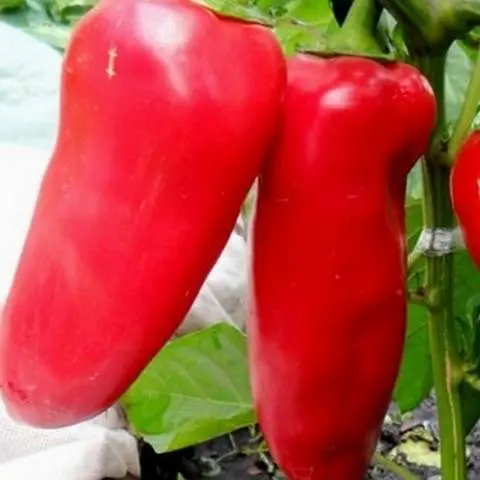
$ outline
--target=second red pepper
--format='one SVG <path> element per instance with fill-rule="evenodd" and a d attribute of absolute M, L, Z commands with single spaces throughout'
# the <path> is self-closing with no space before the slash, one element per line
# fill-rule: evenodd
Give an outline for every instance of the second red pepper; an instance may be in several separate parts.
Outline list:
<path fill-rule="evenodd" d="M 460 150 L 452 170 L 451 177 L 451 193 L 453 204 L 464 238 L 467 248 L 473 260 L 480 270 L 480 131 L 476 131 L 469 136 Z"/>
<path fill-rule="evenodd" d="M 413 67 L 400 64 L 383 66 L 371 60 L 356 58 L 321 59 L 300 55 L 290 60 L 283 124 L 277 145 L 260 179 L 258 199 L 253 224 L 249 335 L 253 393 L 260 424 L 274 457 L 290 480 L 360 480 L 367 471 L 390 399 L 402 357 L 406 315 L 406 285 L 404 207 L 406 175 L 427 147 L 435 118 L 435 98 L 427 82 Z"/>

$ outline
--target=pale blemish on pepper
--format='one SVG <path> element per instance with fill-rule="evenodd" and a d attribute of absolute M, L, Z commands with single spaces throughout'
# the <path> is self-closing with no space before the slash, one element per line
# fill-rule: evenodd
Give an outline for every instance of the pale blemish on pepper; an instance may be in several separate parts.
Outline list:
<path fill-rule="evenodd" d="M 116 60 L 118 56 L 117 50 L 115 47 L 108 50 L 108 59 L 106 72 L 109 79 L 113 78 L 116 74 L 115 63 L 116 65 Z"/>
<path fill-rule="evenodd" d="M 291 470 L 292 476 L 293 474 L 292 480 L 312 480 L 313 477 L 315 472 L 315 468 L 316 467 L 312 466 L 311 467 L 307 467 L 295 468 Z"/>

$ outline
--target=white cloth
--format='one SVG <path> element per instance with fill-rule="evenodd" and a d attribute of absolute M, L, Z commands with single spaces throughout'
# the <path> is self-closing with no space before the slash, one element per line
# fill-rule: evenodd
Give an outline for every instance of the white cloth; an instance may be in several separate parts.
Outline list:
<path fill-rule="evenodd" d="M 7 296 L 34 206 L 37 194 L 55 139 L 58 122 L 58 106 L 61 57 L 57 52 L 17 29 L 0 23 L 0 290 L 0 308 Z M 101 480 L 105 478 L 122 478 L 128 473 L 139 477 L 139 460 L 136 440 L 124 427 L 114 407 L 93 420 L 70 427 L 56 430 L 41 430 L 14 423 L 7 415 L 4 407 L 0 401 L 0 480 Z M 218 262 L 210 274 L 186 319 L 178 331 L 178 335 L 219 322 L 243 325 L 244 308 L 243 301 L 246 282 L 245 260 L 246 246 L 242 235 L 233 233 Z"/>
<path fill-rule="evenodd" d="M 106 478 L 124 478 L 128 473 L 139 476 L 140 470 L 136 439 L 126 431 L 122 418 L 114 407 L 93 420 L 62 429 L 48 430 L 36 429 L 15 423 L 7 415 L 4 406 L 0 403 L 0 479 L 5 480 L 99 480 Z"/>
<path fill-rule="evenodd" d="M 18 29 L 0 22 L 0 142 L 8 142 L 36 148 L 43 148 L 50 149 L 56 135 L 58 120 L 58 104 L 61 66 L 61 55 L 55 50 L 42 43 Z"/>

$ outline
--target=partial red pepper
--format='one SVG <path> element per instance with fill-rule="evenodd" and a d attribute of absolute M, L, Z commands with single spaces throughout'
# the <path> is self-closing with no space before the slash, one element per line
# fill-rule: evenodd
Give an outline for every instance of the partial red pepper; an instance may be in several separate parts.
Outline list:
<path fill-rule="evenodd" d="M 285 60 L 275 36 L 264 27 L 219 16 L 197 4 L 184 0 L 103 0 L 78 24 L 64 59 L 61 99 L 61 119 L 57 144 L 44 179 L 28 235 L 2 319 L 0 339 L 0 374 L 2 394 L 11 416 L 38 427 L 61 427 L 95 416 L 117 400 L 179 326 L 226 243 L 246 195 L 261 168 L 275 130 L 286 78 Z"/>
<path fill-rule="evenodd" d="M 400 63 L 383 65 L 368 59 L 350 58 L 321 59 L 300 54 L 289 62 L 284 118 L 277 145 L 260 178 L 258 200 L 253 221 L 249 331 L 253 395 L 261 426 L 274 457 L 290 480 L 349 480 L 362 479 L 368 467 L 389 404 L 402 357 L 406 318 L 406 283 L 404 209 L 406 175 L 427 147 L 436 117 L 435 97 L 425 78 L 412 67 Z"/>
<path fill-rule="evenodd" d="M 450 190 L 454 208 L 466 246 L 470 254 L 478 269 L 480 269 L 480 131 L 475 131 L 469 136 L 460 150 L 454 165 L 452 169 Z"/>

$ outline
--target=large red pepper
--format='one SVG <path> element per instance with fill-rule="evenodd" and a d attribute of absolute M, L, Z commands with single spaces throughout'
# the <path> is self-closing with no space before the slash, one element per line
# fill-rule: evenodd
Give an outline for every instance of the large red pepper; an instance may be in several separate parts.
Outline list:
<path fill-rule="evenodd" d="M 77 422 L 99 413 L 117 400 L 179 326 L 229 237 L 244 199 L 261 168 L 276 126 L 286 78 L 285 60 L 275 37 L 264 27 L 218 16 L 200 5 L 183 0 L 103 0 L 78 24 L 64 59 L 59 137 L 42 185 L 34 215 L 2 319 L 0 342 L 0 374 L 2 394 L 11 415 L 34 426 L 57 427 Z"/>
<path fill-rule="evenodd" d="M 471 134 L 460 150 L 452 170 L 451 177 L 451 195 L 453 204 L 466 245 L 469 252 L 476 265 L 480 270 L 480 131 L 476 131 Z"/>
<path fill-rule="evenodd" d="M 369 59 L 355 58 L 322 59 L 301 55 L 290 60 L 283 123 L 276 148 L 261 177 L 253 225 L 249 331 L 253 394 L 260 423 L 274 457 L 291 480 L 359 480 L 365 475 L 389 403 L 401 360 L 404 341 L 406 309 L 406 285 L 404 207 L 406 175 L 427 147 L 436 115 L 434 95 L 426 80 L 412 67 L 401 64 L 382 65 Z"/>

